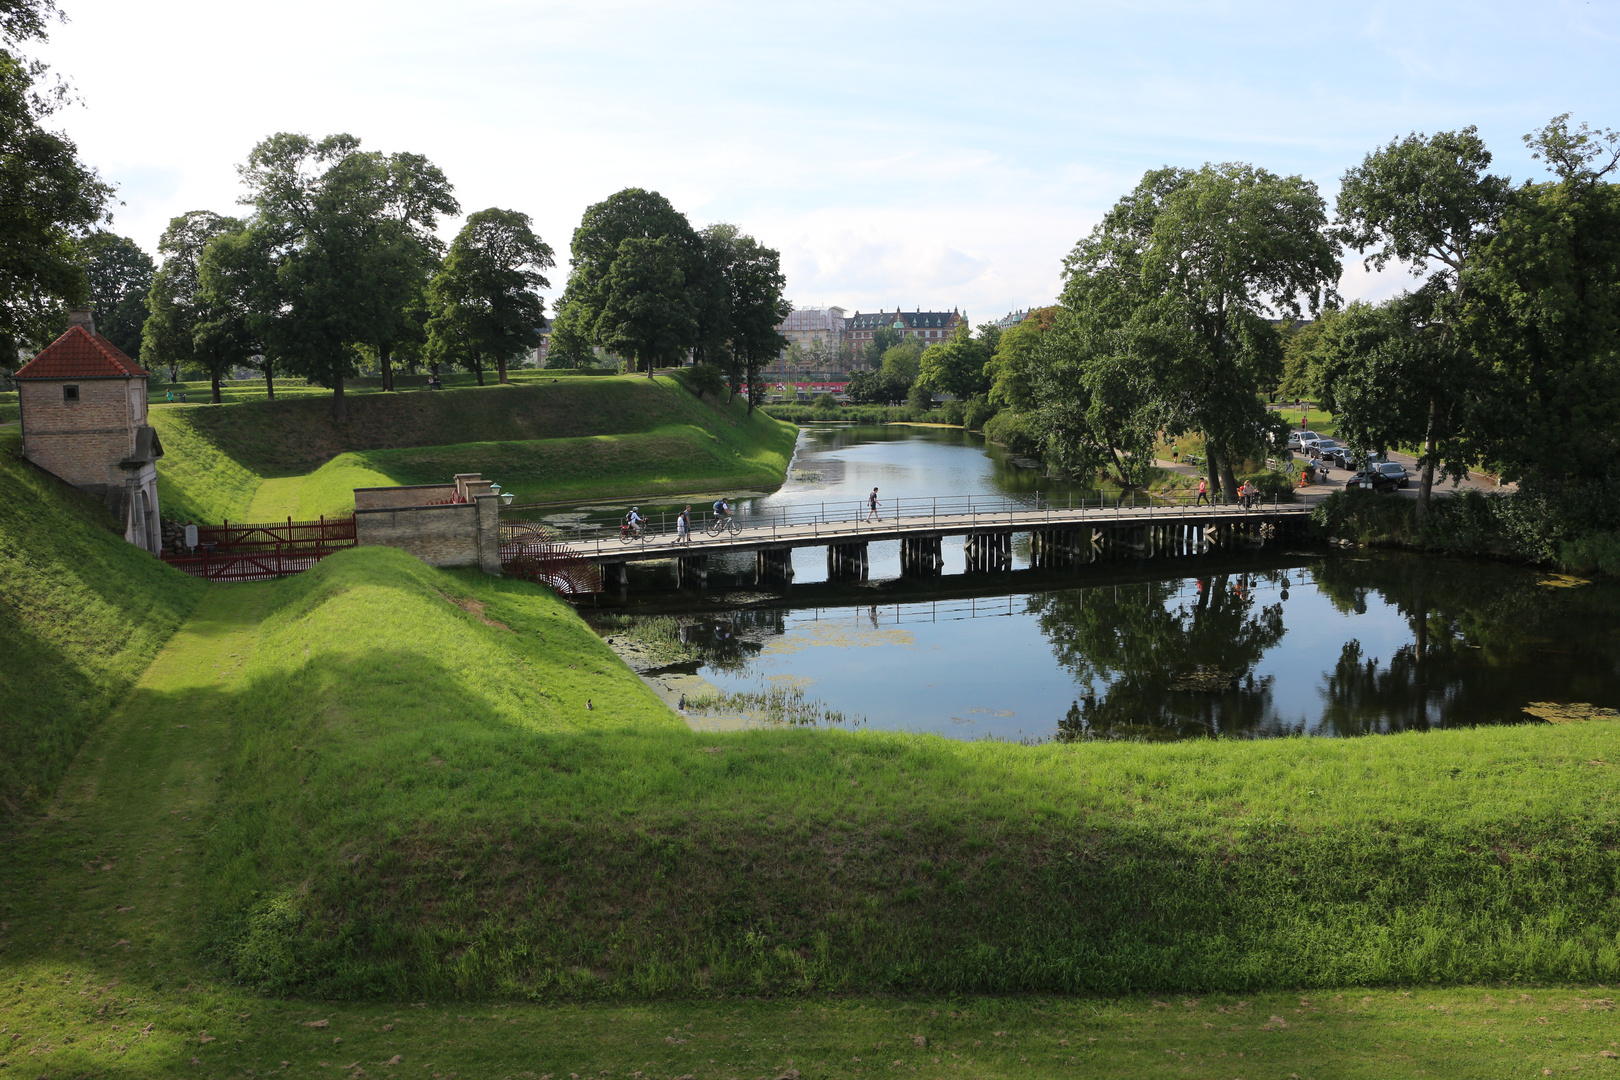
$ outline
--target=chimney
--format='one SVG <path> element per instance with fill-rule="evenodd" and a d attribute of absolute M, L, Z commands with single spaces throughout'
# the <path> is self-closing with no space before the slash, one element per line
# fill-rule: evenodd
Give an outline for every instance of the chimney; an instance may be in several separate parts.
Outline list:
<path fill-rule="evenodd" d="M 84 328 L 89 333 L 94 335 L 96 330 L 91 309 L 87 308 L 76 308 L 69 311 L 68 323 L 70 328 L 76 326 Z"/>

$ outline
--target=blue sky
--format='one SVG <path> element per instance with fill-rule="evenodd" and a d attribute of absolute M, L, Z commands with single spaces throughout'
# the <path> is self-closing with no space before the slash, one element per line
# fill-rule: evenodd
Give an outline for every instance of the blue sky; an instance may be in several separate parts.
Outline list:
<path fill-rule="evenodd" d="M 538 2 L 375 0 L 285 0 L 251 5 L 211 0 L 61 0 L 70 19 L 39 52 L 74 82 L 84 103 L 59 117 L 86 157 L 121 188 L 114 227 L 151 249 L 169 216 L 201 207 L 230 213 L 240 191 L 233 167 L 272 131 L 353 132 L 374 149 L 423 152 L 447 171 L 467 212 L 495 205 L 526 211 L 566 265 L 568 240 L 585 206 L 631 184 L 662 191 L 698 225 L 729 220 L 782 252 L 791 300 L 864 310 L 961 307 L 976 322 L 1055 297 L 1063 254 L 1151 167 L 1240 160 L 1315 180 L 1330 202 L 1343 171 L 1395 135 L 1476 125 L 1496 155 L 1496 169 L 1520 180 L 1544 176 L 1519 139 L 1560 112 L 1602 127 L 1620 127 L 1620 3 L 1044 3 Z M 1386 296 L 1403 278 L 1369 278 L 1352 258 L 1341 287 L 1348 296 Z"/>

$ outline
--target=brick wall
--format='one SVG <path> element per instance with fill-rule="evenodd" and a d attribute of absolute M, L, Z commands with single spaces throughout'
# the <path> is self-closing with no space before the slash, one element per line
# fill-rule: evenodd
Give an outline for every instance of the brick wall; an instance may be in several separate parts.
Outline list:
<path fill-rule="evenodd" d="M 398 507 L 356 510 L 357 544 L 392 546 L 408 551 L 433 567 L 476 566 L 481 565 L 477 505 L 467 503 L 434 506 Z"/>
<path fill-rule="evenodd" d="M 417 507 L 449 499 L 456 494 L 456 485 L 421 485 L 354 489 L 356 510 L 371 509 Z"/>
<path fill-rule="evenodd" d="M 123 486 L 125 478 L 117 463 L 134 453 L 134 429 L 145 420 L 145 385 L 142 379 L 95 379 L 79 381 L 20 381 L 19 390 L 26 458 L 73 484 L 86 487 Z M 63 386 L 78 386 L 78 401 L 63 401 Z M 131 417 L 137 395 L 140 401 L 140 421 Z"/>

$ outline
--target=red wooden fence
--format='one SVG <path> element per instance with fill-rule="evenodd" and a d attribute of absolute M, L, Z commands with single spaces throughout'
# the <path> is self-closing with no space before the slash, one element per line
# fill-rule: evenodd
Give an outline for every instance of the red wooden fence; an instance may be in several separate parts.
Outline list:
<path fill-rule="evenodd" d="M 163 561 L 193 576 L 216 581 L 269 580 L 308 570 L 330 554 L 356 545 L 355 518 L 351 517 L 322 518 L 317 521 L 240 524 L 225 523 L 219 526 L 198 526 L 198 548 L 186 554 L 163 553 Z"/>

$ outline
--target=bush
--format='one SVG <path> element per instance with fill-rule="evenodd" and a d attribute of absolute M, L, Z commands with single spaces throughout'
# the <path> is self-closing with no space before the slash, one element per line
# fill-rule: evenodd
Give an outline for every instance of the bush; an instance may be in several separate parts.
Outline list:
<path fill-rule="evenodd" d="M 950 401 L 943 404 L 939 412 L 942 423 L 954 425 L 962 425 L 964 421 L 965 411 L 963 403 L 958 401 Z"/>
<path fill-rule="evenodd" d="M 982 395 L 977 395 L 966 403 L 964 408 L 963 425 L 970 430 L 983 430 L 986 423 L 997 414 L 997 407 L 993 405 Z"/>
<path fill-rule="evenodd" d="M 1565 570 L 1582 573 L 1599 572 L 1610 575 L 1620 575 L 1620 532 L 1601 532 L 1583 535 L 1559 543 L 1557 563 Z"/>
<path fill-rule="evenodd" d="M 687 387 L 700 397 L 707 395 L 716 397 L 725 391 L 727 385 L 724 374 L 718 366 L 707 363 L 698 363 L 689 368 L 682 369 L 679 373 Z"/>
<path fill-rule="evenodd" d="M 919 383 L 913 383 L 907 393 L 906 400 L 907 405 L 918 413 L 926 413 L 932 408 L 932 392 Z"/>
<path fill-rule="evenodd" d="M 812 412 L 819 418 L 836 418 L 840 412 L 840 406 L 832 394 L 824 393 L 815 397 L 812 406 Z"/>
<path fill-rule="evenodd" d="M 985 423 L 983 431 L 988 440 L 1004 446 L 1017 455 L 1038 456 L 1041 452 L 1041 442 L 1027 415 L 1018 413 L 1010 409 L 1005 409 L 998 412 Z"/>
<path fill-rule="evenodd" d="M 1244 474 L 1237 477 L 1240 485 L 1245 482 L 1253 484 L 1260 492 L 1260 500 L 1265 501 L 1276 501 L 1291 502 L 1295 500 L 1294 482 L 1291 477 L 1281 472 L 1269 470 L 1261 470 Z"/>

